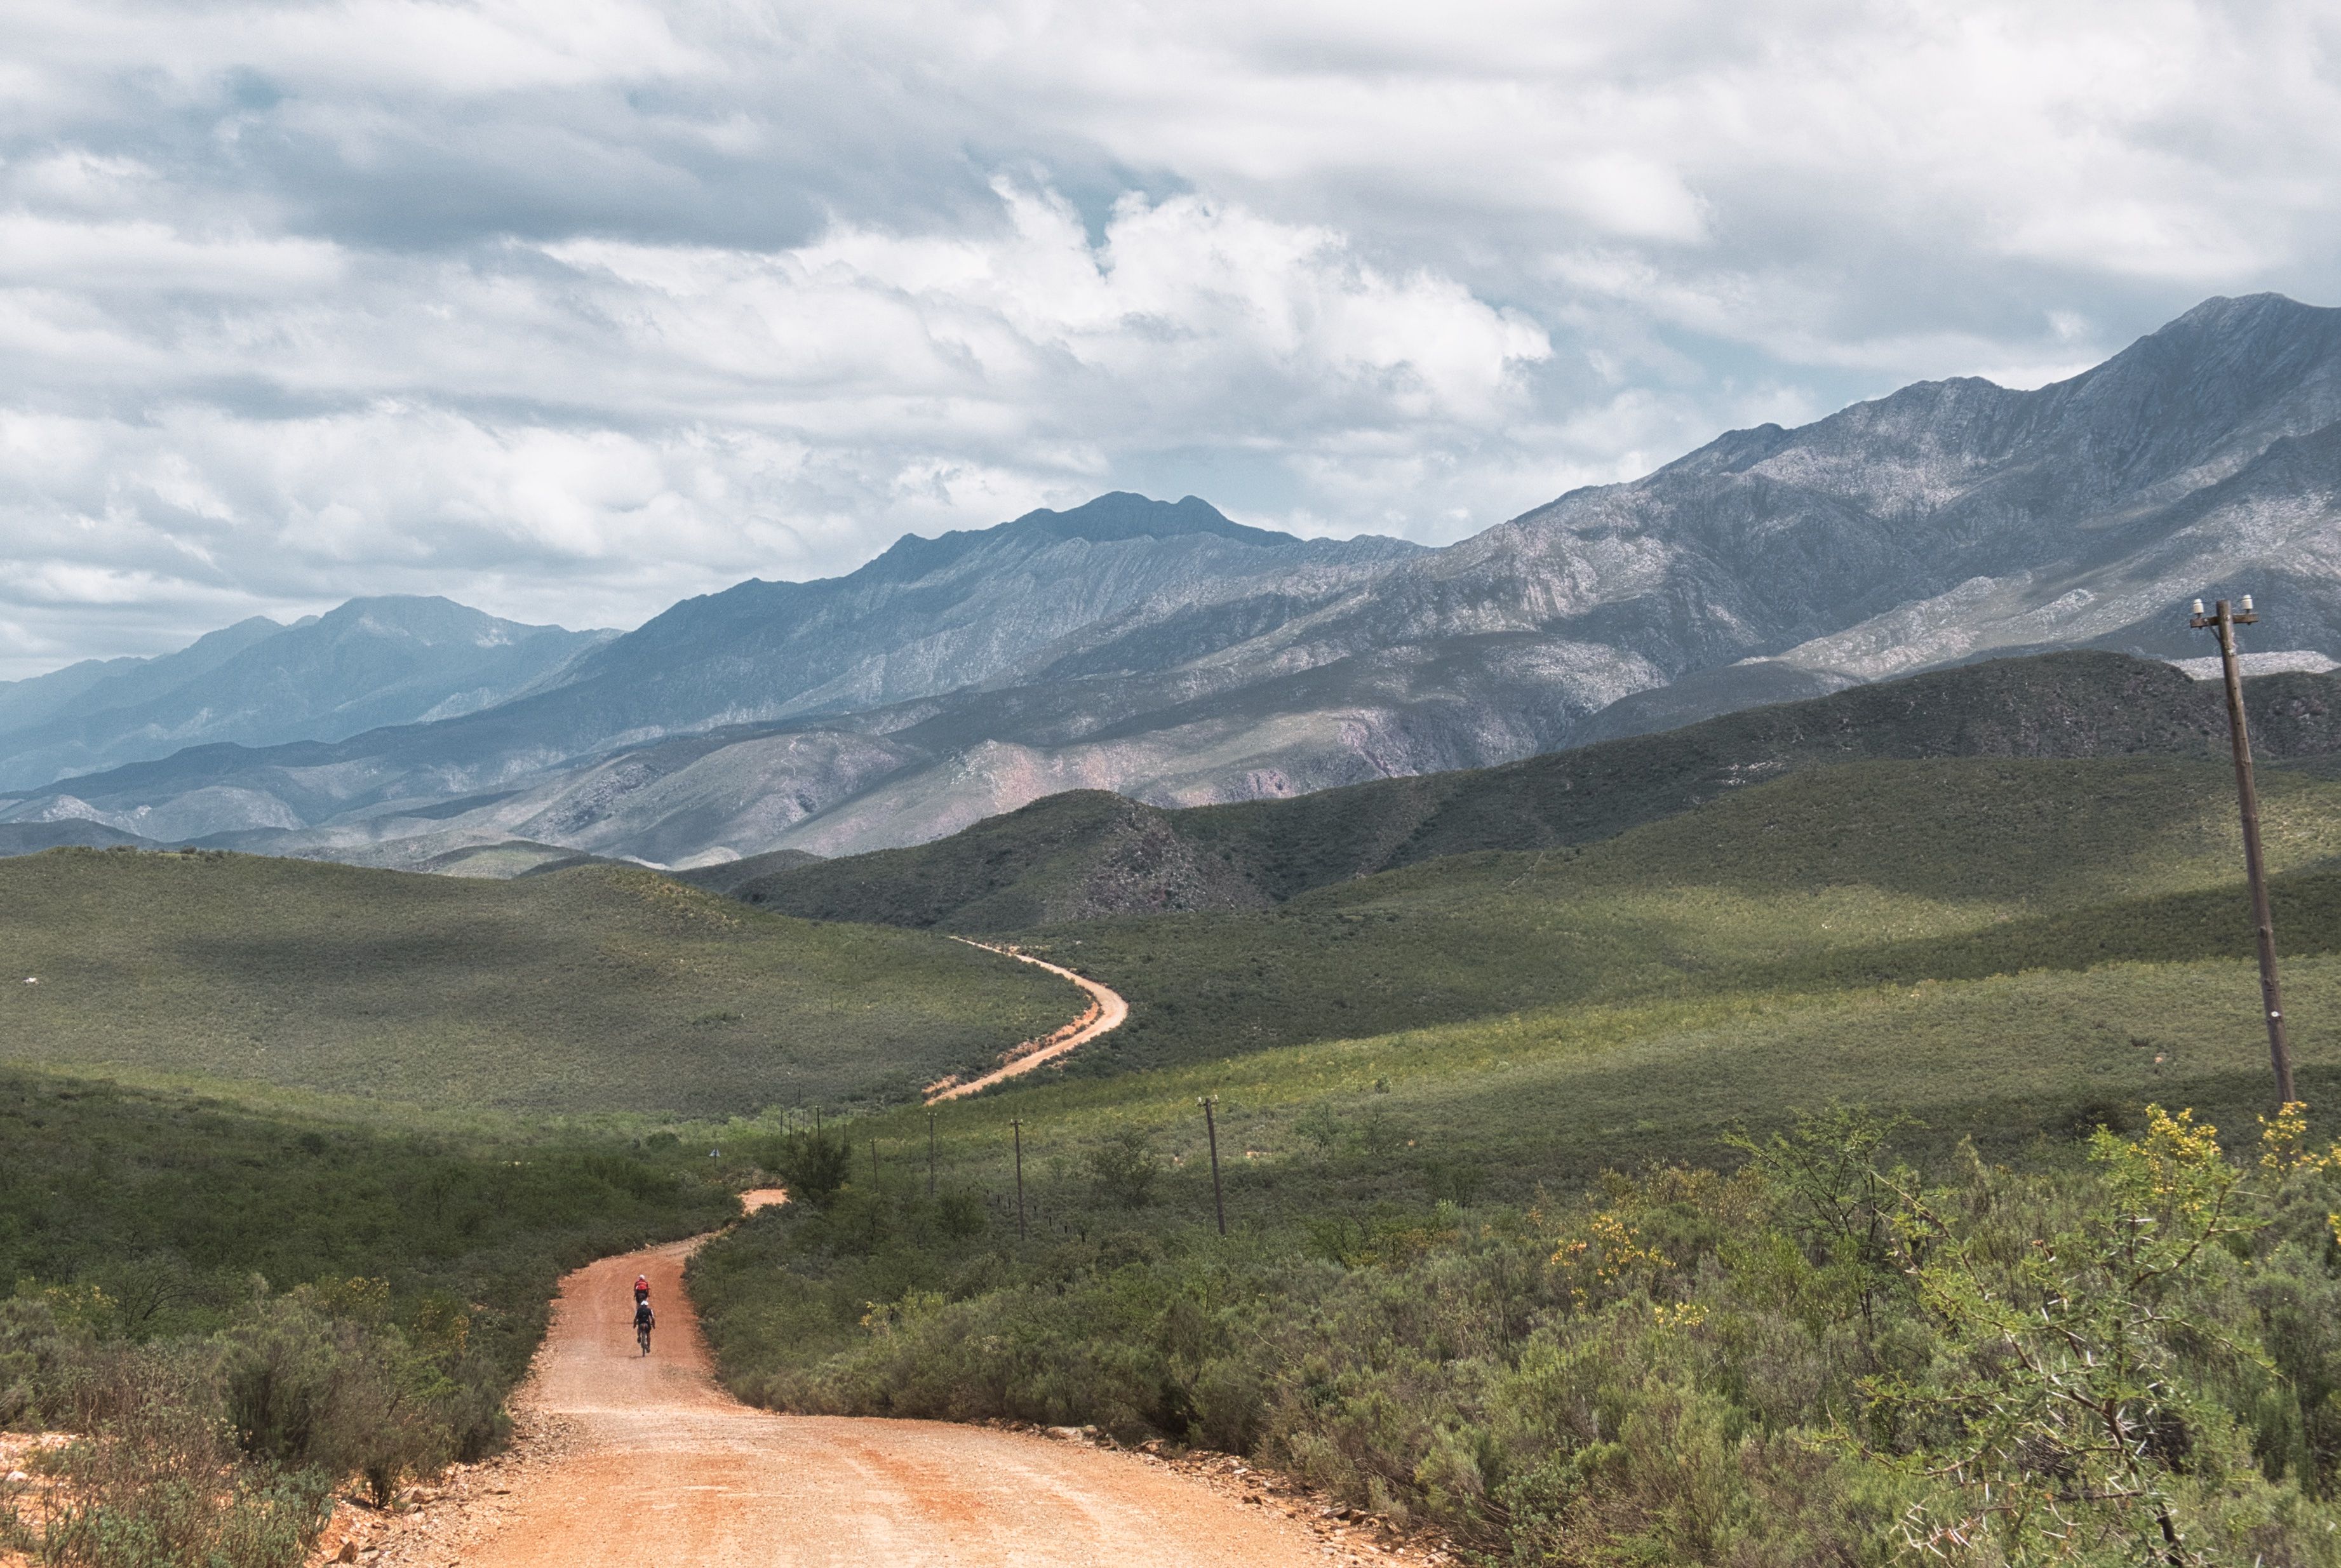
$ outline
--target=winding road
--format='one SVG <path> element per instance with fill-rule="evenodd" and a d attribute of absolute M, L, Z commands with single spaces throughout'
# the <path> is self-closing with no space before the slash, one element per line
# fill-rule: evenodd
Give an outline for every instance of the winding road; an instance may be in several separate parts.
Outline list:
<path fill-rule="evenodd" d="M 952 939 L 1034 965 L 1071 982 L 1091 998 L 1090 1007 L 1079 1019 L 1049 1035 L 1024 1044 L 1007 1054 L 1000 1068 L 963 1083 L 949 1078 L 929 1087 L 924 1103 L 930 1105 L 975 1094 L 1000 1083 L 1032 1071 L 1121 1026 L 1130 1015 L 1127 1001 L 1109 987 L 1068 969 L 1008 947 L 981 943 L 962 936 Z"/>
<path fill-rule="evenodd" d="M 600 1260 L 565 1277 L 530 1377 L 513 1403 L 524 1431 L 546 1435 L 443 1524 L 428 1525 L 403 1549 L 343 1547 L 344 1557 L 384 1568 L 460 1563 L 465 1568 L 563 1568 L 611 1559 L 666 1568 L 859 1568 L 869 1563 L 968 1568 L 1280 1568 L 1400 1561 L 1359 1541 L 1333 1547 L 1294 1519 L 1137 1454 L 998 1429 L 927 1421 L 782 1415 L 743 1405 L 717 1386 L 682 1273 L 704 1236 Z M 1071 979 L 1092 998 L 1082 1017 L 1010 1054 L 999 1070 L 963 1084 L 937 1084 L 929 1102 L 973 1093 L 1056 1059 L 1124 1022 L 1128 1004 L 1110 989 L 1051 964 L 994 948 Z M 650 1356 L 639 1355 L 633 1333 L 631 1283 L 646 1274 L 660 1317 Z M 786 1196 L 769 1189 L 743 1195 L 749 1212 Z"/>
<path fill-rule="evenodd" d="M 564 1279 L 550 1332 L 519 1403 L 571 1433 L 561 1457 L 517 1483 L 492 1533 L 468 1547 L 460 1560 L 477 1568 L 563 1568 L 605 1560 L 676 1568 L 795 1568 L 799 1565 L 1111 1565 L 1115 1568 L 1292 1568 L 1326 1563 L 1327 1548 L 1290 1519 L 1240 1502 L 1137 1455 L 991 1429 L 921 1421 L 779 1415 L 744 1406 L 719 1389 L 681 1280 L 683 1263 L 702 1238 L 598 1261 Z M 647 1273 L 661 1318 L 651 1357 L 638 1356 L 631 1330 L 631 1280 Z"/>

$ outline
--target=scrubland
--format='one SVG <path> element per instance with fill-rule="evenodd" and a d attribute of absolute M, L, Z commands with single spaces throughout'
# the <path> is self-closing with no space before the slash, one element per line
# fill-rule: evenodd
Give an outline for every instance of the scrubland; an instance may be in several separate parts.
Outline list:
<path fill-rule="evenodd" d="M 503 1399 L 527 1367 L 558 1274 L 594 1256 L 719 1225 L 734 1212 L 737 1171 L 669 1135 L 635 1145 L 533 1134 L 516 1124 L 459 1135 L 322 1115 L 257 1113 L 220 1100 L 5 1069 L 0 1079 L 0 1274 L 12 1287 L 0 1307 L 0 1428 L 64 1428 L 80 1437 L 51 1458 L 58 1485 L 0 1498 L 0 1534 L 45 1561 L 113 1565 L 298 1563 L 337 1489 L 354 1477 L 383 1503 L 407 1479 L 495 1448 L 505 1435 Z"/>
<path fill-rule="evenodd" d="M 1139 1020 L 1078 1069 L 956 1105 L 859 1118 L 824 1155 L 801 1134 L 751 1151 L 768 1165 L 835 1179 L 821 1200 L 762 1218 L 702 1254 L 692 1277 L 728 1381 L 746 1396 L 787 1408 L 1081 1423 L 1237 1450 L 1295 1470 L 1364 1506 L 1432 1518 L 1499 1561 L 1582 1563 L 1876 1563 L 1938 1549 L 1976 1561 L 2141 1561 L 2179 1536 L 2178 1561 L 2327 1562 L 2341 1436 L 2332 1157 L 2341 1092 L 2341 794 L 2307 774 L 2269 778 L 2269 837 L 2306 1124 L 2281 1131 L 2264 1167 L 2260 1117 L 2274 1117 L 2226 776 L 2193 762 L 1868 763 L 1793 775 L 1579 851 L 1462 855 L 1310 893 L 1275 910 L 1090 923 L 1019 938 L 1125 991 Z M 1229 1235 L 1219 1235 L 1200 1098 L 1214 1096 Z M 2068 1395 L 2113 1365 L 2087 1398 L 2120 1424 L 2086 1432 Z M 1011 1118 L 1024 1144 L 1021 1232 Z"/>
<path fill-rule="evenodd" d="M 750 1171 L 713 1144 L 681 1142 L 675 1118 L 750 1116 L 776 1105 L 880 1104 L 1053 1025 L 1078 992 L 1044 974 L 935 937 L 763 916 L 634 868 L 595 866 L 500 884 L 217 854 L 63 850 L 0 863 L 0 1427 L 59 1426 L 80 1436 L 50 1461 L 63 1484 L 0 1498 L 0 1534 L 45 1560 L 127 1568 L 297 1563 L 337 1488 L 354 1477 L 384 1502 L 404 1480 L 501 1443 L 503 1398 L 526 1367 L 559 1274 L 593 1257 L 722 1225 Z"/>

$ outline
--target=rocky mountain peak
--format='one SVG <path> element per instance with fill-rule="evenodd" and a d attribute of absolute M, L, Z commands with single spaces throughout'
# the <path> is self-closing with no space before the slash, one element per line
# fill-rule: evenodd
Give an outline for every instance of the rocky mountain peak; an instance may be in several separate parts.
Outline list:
<path fill-rule="evenodd" d="M 990 532 L 1038 534 L 1057 539 L 1079 539 L 1092 543 L 1111 543 L 1140 538 L 1161 539 L 1201 533 L 1268 547 L 1299 543 L 1293 535 L 1236 524 L 1203 499 L 1190 494 L 1171 504 L 1129 492 L 1111 492 L 1067 511 L 1034 510 Z"/>
<path fill-rule="evenodd" d="M 2087 372 L 2035 394 L 2057 434 L 2088 448 L 2077 455 L 2087 465 L 2136 483 L 2184 472 L 2219 453 L 2248 457 L 2279 436 L 2303 434 L 2341 418 L 2341 310 L 2306 305 L 2277 294 L 2209 300 Z"/>
<path fill-rule="evenodd" d="M 1295 546 L 1303 543 L 1292 535 L 1237 524 L 1199 497 L 1189 495 L 1173 504 L 1127 492 L 1111 492 L 1068 510 L 1037 509 L 986 529 L 951 531 L 932 538 L 909 534 L 852 576 L 894 581 L 914 581 L 1005 550 L 1028 550 L 1066 542 L 1111 544 L 1206 535 L 1261 547 Z"/>
<path fill-rule="evenodd" d="M 377 595 L 352 599 L 314 620 L 313 635 L 333 642 L 354 635 L 386 636 L 430 647 L 454 646 L 494 647 L 541 633 L 565 634 L 561 628 L 538 626 L 507 620 L 437 595 Z M 309 632 L 307 624 L 294 630 Z"/>

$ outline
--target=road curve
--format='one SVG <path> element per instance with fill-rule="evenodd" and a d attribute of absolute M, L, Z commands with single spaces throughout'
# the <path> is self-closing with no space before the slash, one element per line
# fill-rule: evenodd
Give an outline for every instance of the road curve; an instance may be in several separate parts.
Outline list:
<path fill-rule="evenodd" d="M 1091 996 L 1091 1007 L 1082 1016 L 1051 1034 L 1017 1047 L 997 1069 L 964 1083 L 949 1078 L 929 1087 L 924 1103 L 931 1105 L 974 1094 L 1006 1080 L 1031 1072 L 1122 1025 L 1131 1012 L 1126 1000 L 1111 989 L 1071 970 L 1010 948 L 953 936 L 957 941 L 1041 967 L 1074 984 Z"/>
<path fill-rule="evenodd" d="M 1289 1520 L 1240 1503 L 1133 1455 L 979 1427 L 915 1421 L 779 1415 L 745 1407 L 717 1388 L 680 1275 L 696 1240 L 602 1260 L 564 1279 L 550 1330 L 521 1404 L 562 1419 L 574 1438 L 564 1456 L 518 1487 L 493 1533 L 463 1554 L 466 1568 L 559 1568 L 611 1560 L 674 1568 L 799 1568 L 802 1565 L 1100 1565 L 1128 1568 L 1292 1568 L 1324 1563 L 1326 1548 Z M 631 1281 L 647 1273 L 660 1318 L 652 1356 L 639 1357 L 631 1330 Z"/>

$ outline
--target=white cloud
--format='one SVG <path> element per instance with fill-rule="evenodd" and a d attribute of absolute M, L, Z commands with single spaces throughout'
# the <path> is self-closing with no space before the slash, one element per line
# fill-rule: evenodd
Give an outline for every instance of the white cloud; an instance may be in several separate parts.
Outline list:
<path fill-rule="evenodd" d="M 1580 484 L 1629 476 L 1734 424 L 1802 418 L 1916 377 L 1973 373 L 2030 384 L 2074 372 L 2212 291 L 2335 295 L 2341 14 L 2313 0 L 2100 0 L 1887 8 L 1849 0 L 1617 5 L 1467 0 L 1448 6 L 842 0 L 23 0 L 0 76 L 0 673 L 185 639 L 238 607 L 296 611 L 395 584 L 537 618 L 625 623 L 737 576 L 844 570 L 905 530 L 977 525 L 1144 476 L 1265 524 L 1451 539 Z"/>
<path fill-rule="evenodd" d="M 1062 200 L 1002 185 L 1006 222 L 989 234 L 937 239 L 840 225 L 813 245 L 772 254 L 586 239 L 365 270 L 343 256 L 187 268 L 187 291 L 227 283 L 180 310 L 109 310 L 102 293 L 0 287 L 0 325 L 21 355 L 49 360 L 40 383 L 67 406 L 0 421 L 0 481 L 22 573 L 54 551 L 79 553 L 109 583 L 142 562 L 173 561 L 190 584 L 242 585 L 265 608 L 300 610 L 348 589 L 435 591 L 454 578 L 505 613 L 628 622 L 714 580 L 847 570 L 872 548 L 872 524 L 934 529 L 1086 496 L 1110 481 L 1113 447 L 1260 441 L 1302 461 L 1369 430 L 1406 447 L 1430 430 L 1477 431 L 1529 408 L 1521 373 L 1550 354 L 1543 329 L 1433 275 L 1392 277 L 1358 261 L 1340 237 L 1188 196 L 1121 202 L 1098 244 Z M 208 385 L 266 381 L 294 400 L 364 400 L 357 409 L 259 413 L 205 399 Z M 128 373 L 154 401 L 133 416 L 77 407 Z M 174 242 L 142 234 L 118 265 L 140 268 Z M 19 269 L 49 284 L 55 269 L 29 246 Z"/>

